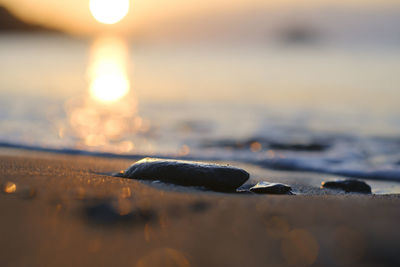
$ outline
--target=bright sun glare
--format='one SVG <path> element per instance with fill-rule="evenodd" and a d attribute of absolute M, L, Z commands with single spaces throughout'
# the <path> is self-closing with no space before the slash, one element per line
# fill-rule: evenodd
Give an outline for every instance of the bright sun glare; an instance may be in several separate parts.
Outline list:
<path fill-rule="evenodd" d="M 124 18 L 127 14 L 129 10 L 129 0 L 90 0 L 89 6 L 91 13 L 95 19 L 99 22 L 106 24 L 113 24 L 118 22 Z"/>

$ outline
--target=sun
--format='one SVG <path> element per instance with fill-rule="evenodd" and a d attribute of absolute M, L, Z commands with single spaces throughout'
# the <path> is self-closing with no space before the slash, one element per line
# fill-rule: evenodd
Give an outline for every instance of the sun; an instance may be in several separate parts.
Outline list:
<path fill-rule="evenodd" d="M 127 14 L 129 10 L 130 0 L 89 0 L 89 6 L 91 13 L 96 20 L 101 23 L 108 24 L 114 24 L 118 22 L 124 18 Z"/>

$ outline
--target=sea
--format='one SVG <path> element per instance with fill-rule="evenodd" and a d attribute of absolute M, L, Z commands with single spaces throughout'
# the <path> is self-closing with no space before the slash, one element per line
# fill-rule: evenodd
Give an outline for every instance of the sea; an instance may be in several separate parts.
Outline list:
<path fill-rule="evenodd" d="M 64 35 L 34 34 L 0 34 L 0 146 L 52 152 L 132 158 L 145 156 L 225 162 L 236 162 L 271 170 L 320 174 L 380 181 L 400 182 L 400 46 L 391 44 L 343 44 L 321 43 L 316 44 L 246 43 L 235 44 L 195 42 L 156 43 L 134 42 L 128 39 L 111 35 L 88 38 L 71 37 Z"/>

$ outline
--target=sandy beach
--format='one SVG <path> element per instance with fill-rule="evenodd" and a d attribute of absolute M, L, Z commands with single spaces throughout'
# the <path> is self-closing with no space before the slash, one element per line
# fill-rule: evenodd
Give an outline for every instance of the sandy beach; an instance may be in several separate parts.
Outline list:
<path fill-rule="evenodd" d="M 7 149 L 1 149 L 0 180 L 2 187 L 0 198 L 0 208 L 2 215 L 0 233 L 2 266 L 321 266 L 398 266 L 400 262 L 398 251 L 400 244 L 400 233 L 396 231 L 400 218 L 399 195 L 297 195 L 287 196 L 257 195 L 218 193 L 181 187 L 147 183 L 135 180 L 119 178 L 106 175 L 126 168 L 133 162 L 129 160 L 86 156 L 67 155 Z"/>
<path fill-rule="evenodd" d="M 59 1 L 45 0 L 29 1 L 1 0 L 0 8 L 0 267 L 88 267 L 117 266 L 150 267 L 373 266 L 400 266 L 400 74 L 400 1 L 356 0 L 269 1 L 251 0 L 157 1 L 109 0 Z"/>

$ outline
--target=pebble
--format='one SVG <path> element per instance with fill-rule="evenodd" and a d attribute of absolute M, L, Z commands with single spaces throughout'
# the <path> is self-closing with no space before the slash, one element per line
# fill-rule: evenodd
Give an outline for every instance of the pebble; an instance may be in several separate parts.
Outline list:
<path fill-rule="evenodd" d="M 258 183 L 249 189 L 250 192 L 261 194 L 283 194 L 292 195 L 292 189 L 289 185 L 278 183 L 271 183 L 263 181 Z"/>
<path fill-rule="evenodd" d="M 150 158 L 145 158 L 130 166 L 126 171 L 117 175 L 119 176 L 129 178 L 145 180 L 158 180 L 162 182 L 170 183 L 187 186 L 194 186 L 203 187 L 211 190 L 223 192 L 230 192 L 234 191 L 248 180 L 249 175 L 245 170 L 231 166 L 187 161 Z"/>
<path fill-rule="evenodd" d="M 321 188 L 336 189 L 343 190 L 346 192 L 353 192 L 371 194 L 371 188 L 368 184 L 363 181 L 354 179 L 345 179 L 347 180 L 326 181 L 321 183 Z"/>

